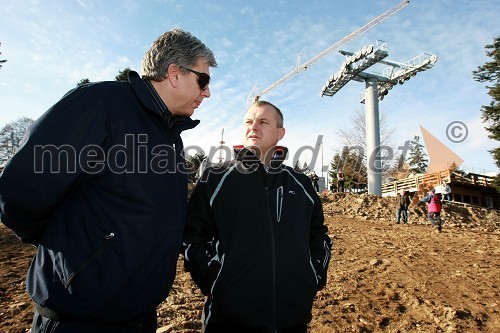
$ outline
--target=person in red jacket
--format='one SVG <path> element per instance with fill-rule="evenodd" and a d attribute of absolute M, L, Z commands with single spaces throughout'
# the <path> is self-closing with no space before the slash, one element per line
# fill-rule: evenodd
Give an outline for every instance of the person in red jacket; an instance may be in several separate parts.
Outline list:
<path fill-rule="evenodd" d="M 422 199 L 421 202 L 428 202 L 428 218 L 431 223 L 433 227 L 437 228 L 440 233 L 442 229 L 442 222 L 440 214 L 442 206 L 441 203 L 441 193 L 436 193 L 434 188 L 429 194 Z"/>

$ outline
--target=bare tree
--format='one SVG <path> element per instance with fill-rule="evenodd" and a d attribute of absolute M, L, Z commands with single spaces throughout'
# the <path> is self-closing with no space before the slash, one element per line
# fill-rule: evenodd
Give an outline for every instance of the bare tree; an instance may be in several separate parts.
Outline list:
<path fill-rule="evenodd" d="M 19 147 L 21 143 L 23 137 L 28 128 L 34 123 L 34 120 L 26 117 L 22 117 L 17 120 L 6 125 L 0 130 L 0 165 L 4 165 L 15 153 Z"/>
<path fill-rule="evenodd" d="M 343 146 L 352 150 L 354 149 L 359 152 L 361 156 L 366 169 L 367 154 L 366 133 L 366 120 L 365 113 L 360 109 L 356 109 L 352 115 L 351 120 L 351 126 L 347 128 L 338 128 L 338 133 L 342 141 Z M 387 124 L 387 119 L 384 112 L 380 112 L 380 146 L 386 148 L 381 150 L 381 154 L 383 154 L 382 163 L 382 170 L 383 176 L 387 176 L 387 175 L 397 162 L 400 157 L 399 155 L 394 156 L 394 152 L 396 152 L 395 146 L 392 141 L 392 137 L 396 130 L 395 128 L 390 128 Z M 393 156 L 386 156 L 389 152 L 393 152 Z"/>
<path fill-rule="evenodd" d="M 339 128 L 338 131 L 342 140 L 344 145 L 350 147 L 362 147 L 366 153 L 366 119 L 365 114 L 362 110 L 358 109 L 352 114 L 351 121 L 351 126 L 348 128 Z M 380 144 L 383 146 L 393 146 L 392 137 L 396 129 L 387 127 L 387 119 L 384 112 L 380 112 Z"/>

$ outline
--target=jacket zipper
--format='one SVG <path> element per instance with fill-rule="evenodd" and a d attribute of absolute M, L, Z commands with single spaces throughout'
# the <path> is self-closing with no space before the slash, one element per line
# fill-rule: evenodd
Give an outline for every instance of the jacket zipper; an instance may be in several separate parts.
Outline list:
<path fill-rule="evenodd" d="M 177 194 L 177 198 L 180 198 L 179 183 L 179 178 L 177 174 L 177 170 L 176 169 L 176 174 L 174 175 L 176 187 Z M 178 212 L 177 211 L 178 215 L 179 221 L 182 220 L 181 215 L 182 217 L 181 210 L 181 206 L 178 202 L 177 206 Z M 178 156 L 177 155 L 177 147 L 178 149 L 176 142 L 173 142 L 173 145 L 175 153 L 175 157 L 174 161 L 176 162 Z M 177 163 L 175 163 L 176 168 L 178 167 Z M 186 187 L 187 190 L 187 181 L 185 185 Z M 185 168 L 185 164 L 181 167 Z M 181 140 L 180 135 L 178 140 Z M 181 156 L 180 156 L 181 158 L 183 157 Z M 183 199 L 182 197 L 181 200 Z"/>
<path fill-rule="evenodd" d="M 68 279 L 64 285 L 66 289 L 67 289 L 80 273 L 93 261 L 99 256 L 110 243 L 110 240 L 114 237 L 114 233 L 109 233 L 104 239 L 97 250 L 76 270 L 70 275 Z"/>
<path fill-rule="evenodd" d="M 270 200 L 269 191 L 270 175 L 264 170 L 266 177 L 265 193 L 266 193 L 267 210 L 269 218 L 270 231 L 271 235 L 271 246 L 272 276 L 272 291 L 273 317 L 272 315 L 273 321 L 273 328 L 277 330 L 277 310 L 276 279 L 276 263 L 275 244 L 274 231 L 273 220 L 270 208 L 271 207 L 269 201 Z"/>
<path fill-rule="evenodd" d="M 281 218 L 282 209 L 283 199 L 283 186 L 280 186 L 277 190 L 276 206 L 277 214 L 277 222 L 280 222 Z"/>

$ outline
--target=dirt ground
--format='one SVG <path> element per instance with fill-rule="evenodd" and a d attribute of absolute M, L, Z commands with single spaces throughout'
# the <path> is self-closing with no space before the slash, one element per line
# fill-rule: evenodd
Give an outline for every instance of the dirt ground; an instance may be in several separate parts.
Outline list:
<path fill-rule="evenodd" d="M 323 195 L 325 218 L 334 242 L 327 287 L 316 295 L 310 332 L 326 333 L 343 332 L 500 332 L 500 212 L 451 203 L 445 206 L 443 215 L 445 223 L 442 233 L 433 230 L 425 219 L 425 207 L 418 206 L 411 210 L 408 227 L 394 222 L 394 198 L 379 198 L 367 195 L 341 194 Z M 33 308 L 25 291 L 24 277 L 34 251 L 33 247 L 23 244 L 4 226 L 0 224 L 0 333 L 28 332 L 30 326 Z M 158 332 L 173 332 L 178 333 L 199 332 L 203 297 L 179 264 L 178 274 L 170 295 L 158 308 L 159 322 Z"/>

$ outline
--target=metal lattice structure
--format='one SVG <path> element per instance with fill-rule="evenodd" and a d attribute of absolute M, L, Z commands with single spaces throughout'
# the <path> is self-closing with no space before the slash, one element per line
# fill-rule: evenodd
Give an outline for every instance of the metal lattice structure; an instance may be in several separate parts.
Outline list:
<path fill-rule="evenodd" d="M 384 59 L 388 56 L 388 51 L 387 44 L 382 41 L 378 41 L 373 45 L 366 46 L 354 53 L 342 50 L 338 51 L 346 57 L 346 60 L 343 62 L 339 71 L 331 75 L 321 90 L 321 96 L 332 96 L 350 81 L 365 82 L 368 77 L 376 78 L 378 82 L 378 99 L 382 100 L 395 85 L 399 84 L 403 84 L 418 73 L 429 69 L 433 67 L 437 60 L 437 56 L 427 53 L 423 53 L 405 62 L 398 62 Z M 368 73 L 364 71 L 377 63 L 389 65 L 383 69 L 382 74 Z M 360 103 L 364 103 L 364 98 L 363 96 Z"/>
<path fill-rule="evenodd" d="M 437 56 L 426 53 L 421 54 L 403 63 L 387 60 L 388 53 L 386 43 L 377 41 L 376 46 L 372 45 L 366 46 L 354 53 L 345 51 L 340 51 L 346 58 L 341 67 L 335 74 L 331 75 L 321 90 L 321 96 L 333 96 L 351 80 L 365 83 L 366 88 L 360 102 L 365 104 L 367 156 L 368 193 L 380 196 L 382 195 L 382 158 L 380 154 L 380 138 L 378 102 L 384 98 L 395 84 L 402 84 L 418 73 L 432 68 L 437 60 Z M 388 65 L 380 74 L 365 72 L 369 68 L 377 63 Z"/>
<path fill-rule="evenodd" d="M 349 42 L 373 28 L 408 5 L 411 1 L 405 0 L 378 16 L 350 34 L 344 37 L 335 43 L 306 62 L 300 65 L 298 63 L 295 69 L 281 78 L 277 81 L 261 91 L 256 93 L 250 93 L 256 95 L 252 98 L 250 95 L 248 105 L 260 99 L 260 97 L 279 86 L 303 71 L 304 71 L 327 55 L 333 52 Z"/>

